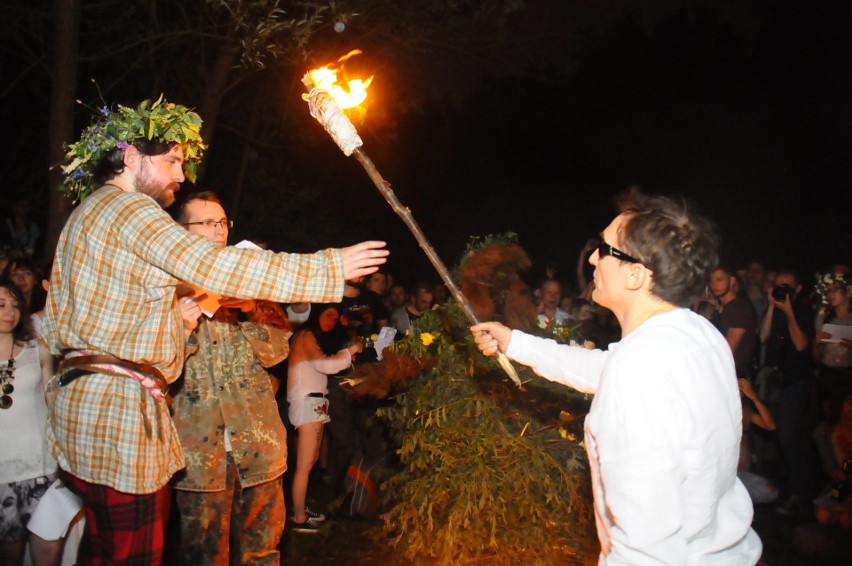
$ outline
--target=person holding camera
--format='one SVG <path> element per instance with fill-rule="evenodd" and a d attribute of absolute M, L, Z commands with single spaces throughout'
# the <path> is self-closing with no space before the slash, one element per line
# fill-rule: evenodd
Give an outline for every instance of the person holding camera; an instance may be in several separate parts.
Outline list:
<path fill-rule="evenodd" d="M 809 348 L 813 335 L 813 314 L 809 306 L 800 300 L 802 288 L 797 273 L 783 269 L 777 275 L 775 285 L 767 291 L 768 307 L 761 324 L 760 334 L 761 342 L 766 344 L 765 364 L 777 368 L 780 376 L 780 392 L 775 410 L 778 440 L 785 465 L 790 496 L 776 510 L 780 513 L 788 515 L 804 510 L 803 505 L 813 494 L 812 460 L 808 442 L 808 433 L 805 421 L 811 399 L 810 364 Z"/>

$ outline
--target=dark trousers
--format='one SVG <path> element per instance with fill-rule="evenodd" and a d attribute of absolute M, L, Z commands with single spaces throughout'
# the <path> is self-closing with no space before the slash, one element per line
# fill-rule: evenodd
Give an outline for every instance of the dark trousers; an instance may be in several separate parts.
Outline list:
<path fill-rule="evenodd" d="M 812 383 L 807 380 L 799 380 L 782 388 L 774 414 L 777 427 L 777 436 L 787 473 L 788 486 L 792 494 L 803 500 L 810 499 L 814 494 L 814 455 L 810 440 L 810 432 L 808 428 L 808 417 L 812 399 Z"/>
<path fill-rule="evenodd" d="M 343 480 L 354 455 L 358 445 L 357 412 L 355 405 L 349 396 L 340 386 L 337 379 L 330 378 L 328 386 L 329 412 L 330 422 L 325 425 L 325 430 L 329 440 L 328 472 L 334 488 L 338 490 L 342 488 Z"/>

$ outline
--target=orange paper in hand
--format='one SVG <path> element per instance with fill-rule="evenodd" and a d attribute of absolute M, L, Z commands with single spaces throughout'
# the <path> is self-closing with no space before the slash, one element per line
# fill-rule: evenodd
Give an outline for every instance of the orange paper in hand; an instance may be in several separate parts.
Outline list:
<path fill-rule="evenodd" d="M 187 297 L 188 296 L 197 303 L 203 314 L 210 319 L 220 307 L 219 301 L 222 297 L 221 295 L 205 290 L 186 282 L 182 282 L 177 285 L 176 293 L 179 298 Z"/>

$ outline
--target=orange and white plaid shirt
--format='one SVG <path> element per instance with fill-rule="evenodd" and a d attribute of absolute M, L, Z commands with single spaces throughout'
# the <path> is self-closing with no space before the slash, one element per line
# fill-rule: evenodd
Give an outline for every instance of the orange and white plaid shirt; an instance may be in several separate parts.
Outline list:
<path fill-rule="evenodd" d="M 132 362 L 150 364 L 158 368 L 170 383 L 179 377 L 185 358 L 186 348 L 182 322 L 175 295 L 176 284 L 182 280 L 224 296 L 288 302 L 339 302 L 343 289 L 343 263 L 340 251 L 330 249 L 312 254 L 289 254 L 216 246 L 210 239 L 190 233 L 175 223 L 150 197 L 106 185 L 87 198 L 71 215 L 59 238 L 48 295 L 43 334 L 54 355 L 74 348 L 94 354 L 108 354 Z M 48 442 L 62 469 L 86 481 L 109 486 L 126 493 L 152 493 L 164 485 L 184 464 L 181 449 L 165 403 L 154 401 L 136 380 L 96 374 L 79 379 L 61 388 L 56 377 L 47 386 L 49 410 Z"/>

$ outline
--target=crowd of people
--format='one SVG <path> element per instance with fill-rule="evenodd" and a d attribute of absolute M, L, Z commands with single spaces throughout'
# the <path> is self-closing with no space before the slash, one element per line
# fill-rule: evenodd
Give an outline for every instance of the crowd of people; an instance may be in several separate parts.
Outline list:
<path fill-rule="evenodd" d="M 850 500 L 841 496 L 845 489 L 832 489 L 833 484 L 846 484 L 846 468 L 852 452 L 843 430 L 844 415 L 852 412 L 852 281 L 849 264 L 835 263 L 814 279 L 806 280 L 792 269 L 769 270 L 760 262 L 753 262 L 741 271 L 719 266 L 712 274 L 707 293 L 699 298 L 694 308 L 711 319 L 725 336 L 733 353 L 743 396 L 744 431 L 740 475 L 756 503 L 771 503 L 783 495 L 776 509 L 780 513 L 789 515 L 813 510 L 821 523 L 840 523 L 846 529 L 852 528 L 849 519 Z"/>
<path fill-rule="evenodd" d="M 81 202 L 62 231 L 51 266 L 43 271 L 32 257 L 41 233 L 27 223 L 27 207 L 17 203 L 7 229 L 23 252 L 5 260 L 0 278 L 0 453 L 0 560 L 3 564 L 226 563 L 280 564 L 278 545 L 287 524 L 296 533 L 317 533 L 329 510 L 310 506 L 307 488 L 318 472 L 340 493 L 353 462 L 364 458 L 364 415 L 348 394 L 346 377 L 353 364 L 377 362 L 387 341 L 404 337 L 418 317 L 450 298 L 444 283 L 422 279 L 408 286 L 383 267 L 387 254 L 381 241 L 307 254 L 274 253 L 249 242 L 228 245 L 232 222 L 214 192 L 193 192 L 174 202 L 188 162 L 201 158 L 200 121 L 178 104 L 168 109 L 183 138 L 167 140 L 133 137 L 131 124 L 159 103 L 129 110 L 131 117 L 106 112 L 100 120 L 128 120 L 127 140 L 104 139 L 88 129 L 79 142 L 98 148 L 89 169 L 67 173 Z M 760 558 L 760 541 L 750 528 L 752 504 L 776 504 L 780 513 L 813 513 L 818 521 L 852 530 L 848 474 L 852 455 L 852 278 L 848 264 L 838 263 L 812 281 L 789 269 L 770 270 L 756 261 L 740 271 L 719 263 L 715 235 L 704 221 L 670 199 L 646 197 L 632 194 L 610 226 L 580 248 L 575 281 L 562 281 L 552 269 L 532 288 L 540 328 L 564 325 L 596 347 L 565 346 L 490 322 L 472 328 L 480 348 L 487 356 L 500 351 L 549 379 L 595 395 L 586 431 L 603 561 L 655 556 L 665 563 L 691 563 L 712 555 L 745 564 Z M 295 431 L 295 469 L 287 486 L 287 427 Z M 690 263 L 668 252 L 671 245 L 691 248 Z M 666 228 L 675 236 L 668 240 L 653 236 Z"/>

